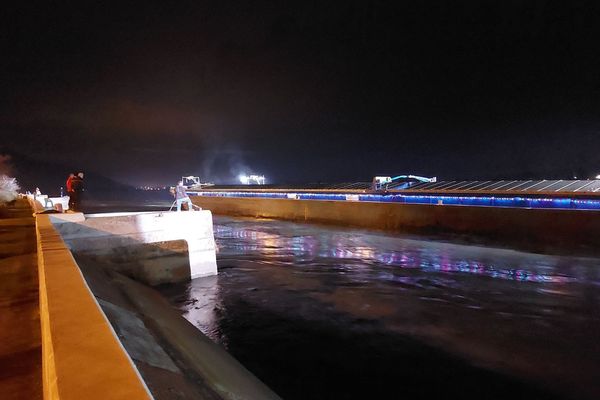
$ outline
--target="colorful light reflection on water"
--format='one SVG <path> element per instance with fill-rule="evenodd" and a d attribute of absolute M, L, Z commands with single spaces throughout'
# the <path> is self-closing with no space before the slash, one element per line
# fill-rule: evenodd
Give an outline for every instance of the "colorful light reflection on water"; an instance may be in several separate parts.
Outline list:
<path fill-rule="evenodd" d="M 345 398 L 364 398 L 373 388 L 369 380 L 377 380 L 382 390 L 395 390 L 392 383 L 404 376 L 401 385 L 410 398 L 423 398 L 423 385 L 441 388 L 442 393 L 427 392 L 431 395 L 460 395 L 463 399 L 496 398 L 554 398 L 535 394 L 527 395 L 511 383 L 496 377 L 483 379 L 476 371 L 499 371 L 521 381 L 539 384 L 566 398 L 596 399 L 600 396 L 600 343 L 597 339 L 600 328 L 600 259 L 545 255 L 373 232 L 276 221 L 215 217 L 215 234 L 218 250 L 219 277 L 196 280 L 167 294 L 184 311 L 184 316 L 210 337 L 224 345 L 252 371 L 279 390 L 284 398 L 315 398 L 324 393 L 344 394 Z M 451 354 L 479 368 L 456 365 L 447 368 L 444 354 Z M 421 344 L 439 349 L 440 354 L 417 350 Z M 298 380 L 316 385 L 311 393 L 305 383 L 295 385 Z M 284 363 L 299 366 L 291 372 L 282 367 Z M 499 385 L 493 394 L 487 390 L 488 385 Z M 344 377 L 332 377 L 332 367 Z M 449 379 L 448 370 L 459 371 Z"/>
<path fill-rule="evenodd" d="M 236 226 L 215 225 L 215 235 L 218 241 L 236 239 L 227 243 L 227 252 L 242 252 L 246 254 L 255 252 L 272 257 L 293 257 L 287 263 L 295 263 L 318 258 L 330 258 L 338 260 L 353 260 L 366 263 L 373 263 L 402 268 L 417 268 L 427 272 L 461 273 L 483 275 L 494 278 L 521 281 L 555 283 L 573 282 L 577 277 L 565 275 L 560 263 L 561 257 L 539 257 L 525 253 L 517 253 L 521 256 L 511 257 L 511 251 L 504 252 L 508 257 L 486 262 L 473 258 L 473 251 L 481 248 L 456 244 L 434 242 L 430 243 L 412 239 L 403 239 L 380 235 L 365 236 L 362 232 L 354 234 L 332 231 L 330 236 L 329 231 L 324 230 L 325 234 L 290 236 L 250 229 L 239 230 Z M 380 246 L 383 242 L 394 247 L 393 249 Z M 480 256 L 485 258 L 485 253 Z"/>

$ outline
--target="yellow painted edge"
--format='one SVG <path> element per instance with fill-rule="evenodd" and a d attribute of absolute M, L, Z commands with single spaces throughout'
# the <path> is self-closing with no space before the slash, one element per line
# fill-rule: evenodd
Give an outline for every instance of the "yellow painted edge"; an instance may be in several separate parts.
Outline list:
<path fill-rule="evenodd" d="M 44 399 L 147 399 L 153 398 L 130 357 L 126 352 L 84 279 L 79 268 L 62 239 L 51 223 L 48 215 L 37 215 L 36 220 L 36 229 L 38 252 L 40 288 L 40 314 L 42 338 L 42 350 Z"/>

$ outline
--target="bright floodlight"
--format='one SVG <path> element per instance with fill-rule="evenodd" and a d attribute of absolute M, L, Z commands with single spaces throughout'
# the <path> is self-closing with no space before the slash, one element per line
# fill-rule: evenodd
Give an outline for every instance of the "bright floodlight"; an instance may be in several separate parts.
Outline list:
<path fill-rule="evenodd" d="M 600 174 L 596 176 L 595 179 L 600 179 Z"/>
<path fill-rule="evenodd" d="M 242 184 L 247 185 L 251 184 L 264 185 L 266 180 L 264 176 L 265 175 L 248 175 L 242 174 L 238 176 L 238 178 Z"/>
<path fill-rule="evenodd" d="M 244 174 L 240 174 L 238 178 L 242 184 L 248 184 L 249 182 L 249 177 Z"/>

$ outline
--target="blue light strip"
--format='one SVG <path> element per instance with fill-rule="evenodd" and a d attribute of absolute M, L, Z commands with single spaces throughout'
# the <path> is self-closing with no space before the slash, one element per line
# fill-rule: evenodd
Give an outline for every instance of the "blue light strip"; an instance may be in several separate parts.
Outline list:
<path fill-rule="evenodd" d="M 187 192 L 192 196 L 253 198 L 312 200 L 342 201 L 377 202 L 411 204 L 450 205 L 496 207 L 552 209 L 600 210 L 600 200 L 565 198 L 506 197 L 482 196 L 459 196 L 425 195 L 383 194 L 362 194 L 318 193 L 279 193 L 257 192 Z"/>

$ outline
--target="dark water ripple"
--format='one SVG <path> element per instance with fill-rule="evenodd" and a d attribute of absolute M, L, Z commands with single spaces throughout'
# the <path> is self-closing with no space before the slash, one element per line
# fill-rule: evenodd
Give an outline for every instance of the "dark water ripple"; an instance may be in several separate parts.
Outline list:
<path fill-rule="evenodd" d="M 535 254 L 361 231 L 281 222 L 215 217 L 215 234 L 218 246 L 219 276 L 161 289 L 199 329 L 224 346 L 247 367 L 286 399 L 428 398 L 442 396 L 482 399 L 600 398 L 600 259 Z"/>

